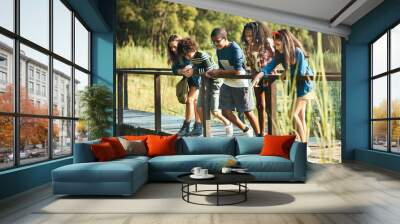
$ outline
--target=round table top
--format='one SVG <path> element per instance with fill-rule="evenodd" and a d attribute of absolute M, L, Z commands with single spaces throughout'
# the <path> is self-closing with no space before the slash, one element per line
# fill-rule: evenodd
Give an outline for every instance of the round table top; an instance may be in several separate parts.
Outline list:
<path fill-rule="evenodd" d="M 231 172 L 233 173 L 225 173 L 227 174 L 219 173 L 211 173 L 215 176 L 214 178 L 206 179 L 195 179 L 190 177 L 191 173 L 184 174 L 177 176 L 177 180 L 183 183 L 190 184 L 227 184 L 246 183 L 251 182 L 255 180 L 254 176 L 248 173 L 235 173 Z"/>

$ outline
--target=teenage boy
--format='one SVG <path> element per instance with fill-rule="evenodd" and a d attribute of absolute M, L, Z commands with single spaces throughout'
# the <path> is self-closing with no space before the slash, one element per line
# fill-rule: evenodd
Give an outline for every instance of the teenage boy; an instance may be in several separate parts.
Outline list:
<path fill-rule="evenodd" d="M 257 119 L 252 111 L 254 107 L 253 97 L 249 80 L 245 79 L 230 79 L 226 78 L 220 90 L 220 99 L 219 108 L 222 109 L 222 114 L 245 133 L 249 137 L 253 136 L 253 131 L 234 114 L 233 111 L 243 112 L 249 121 L 256 135 L 259 136 L 259 125 Z M 216 50 L 218 59 L 219 69 L 207 70 L 206 77 L 216 78 L 222 75 L 236 75 L 238 76 L 246 74 L 245 68 L 244 55 L 242 50 L 237 43 L 228 41 L 226 29 L 221 28 L 215 28 L 211 34 L 212 41 L 217 50 Z"/>
<path fill-rule="evenodd" d="M 190 61 L 192 65 L 192 69 L 186 69 L 183 74 L 188 77 L 195 76 L 204 75 L 208 71 L 216 68 L 216 65 L 208 54 L 204 52 L 198 51 L 198 45 L 193 39 L 189 38 L 184 38 L 179 42 L 177 51 L 179 55 Z M 222 80 L 217 78 L 206 78 L 204 82 L 206 86 L 206 92 L 204 92 L 204 88 L 200 88 L 199 96 L 197 103 L 198 112 L 202 120 L 203 116 L 203 97 L 206 93 L 209 100 L 209 107 L 211 111 L 212 115 L 219 119 L 225 126 L 227 136 L 233 136 L 233 128 L 232 124 L 229 120 L 224 117 L 219 109 L 219 102 L 220 88 L 222 84 Z M 196 122 L 190 136 L 200 136 L 202 133 L 202 127 L 201 123 Z"/>

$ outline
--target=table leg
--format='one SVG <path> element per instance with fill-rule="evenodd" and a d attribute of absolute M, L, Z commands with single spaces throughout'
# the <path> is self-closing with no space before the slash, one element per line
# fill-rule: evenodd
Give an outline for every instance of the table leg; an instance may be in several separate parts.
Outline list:
<path fill-rule="evenodd" d="M 245 201 L 247 201 L 247 194 L 248 190 L 247 187 L 247 183 L 245 183 Z"/>
<path fill-rule="evenodd" d="M 219 206 L 219 184 L 217 184 L 217 206 Z"/>
<path fill-rule="evenodd" d="M 197 184 L 195 184 L 195 192 L 197 192 L 198 191 Z"/>

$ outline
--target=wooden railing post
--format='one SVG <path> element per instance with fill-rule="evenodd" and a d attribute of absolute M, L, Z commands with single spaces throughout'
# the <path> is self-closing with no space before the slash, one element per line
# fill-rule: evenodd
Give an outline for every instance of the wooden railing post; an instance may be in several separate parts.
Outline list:
<path fill-rule="evenodd" d="M 125 73 L 124 72 L 123 79 L 123 99 L 124 109 L 127 110 L 128 108 L 128 75 Z"/>
<path fill-rule="evenodd" d="M 208 84 L 210 83 L 208 78 L 204 76 L 202 76 L 201 80 L 201 84 L 202 92 L 205 94 L 198 96 L 202 98 L 202 103 L 203 111 L 202 116 L 203 136 L 206 137 L 210 137 L 211 130 L 211 125 L 209 124 L 211 115 L 210 112 L 209 102 L 209 98 L 207 92 L 207 90 L 208 92 L 210 87 Z"/>
<path fill-rule="evenodd" d="M 123 79 L 124 73 L 119 72 L 118 74 L 117 72 L 117 132 L 116 132 L 118 136 L 124 135 L 123 134 L 123 93 Z"/>
<path fill-rule="evenodd" d="M 155 112 L 155 130 L 157 133 L 161 132 L 161 92 L 160 75 L 158 74 L 157 73 L 154 77 L 154 94 Z"/>
<path fill-rule="evenodd" d="M 270 79 L 267 80 L 268 86 L 268 88 L 266 88 L 265 97 L 266 101 L 266 105 L 267 123 L 267 132 L 270 136 L 272 133 L 272 97 L 272 93 L 271 88 L 273 81 Z"/>

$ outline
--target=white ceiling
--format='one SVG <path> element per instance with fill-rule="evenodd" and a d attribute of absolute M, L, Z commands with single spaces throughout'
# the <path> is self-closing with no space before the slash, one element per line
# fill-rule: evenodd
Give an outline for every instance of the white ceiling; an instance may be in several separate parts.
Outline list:
<path fill-rule="evenodd" d="M 169 1 L 193 6 L 206 9 L 218 11 L 239 15 L 257 20 L 265 21 L 305 28 L 311 30 L 346 37 L 350 32 L 350 26 L 374 8 L 380 4 L 383 0 L 298 0 L 211 0 L 167 0 Z M 331 21 L 340 10 L 343 8 L 352 1 L 351 6 L 346 9 L 335 21 Z"/>

